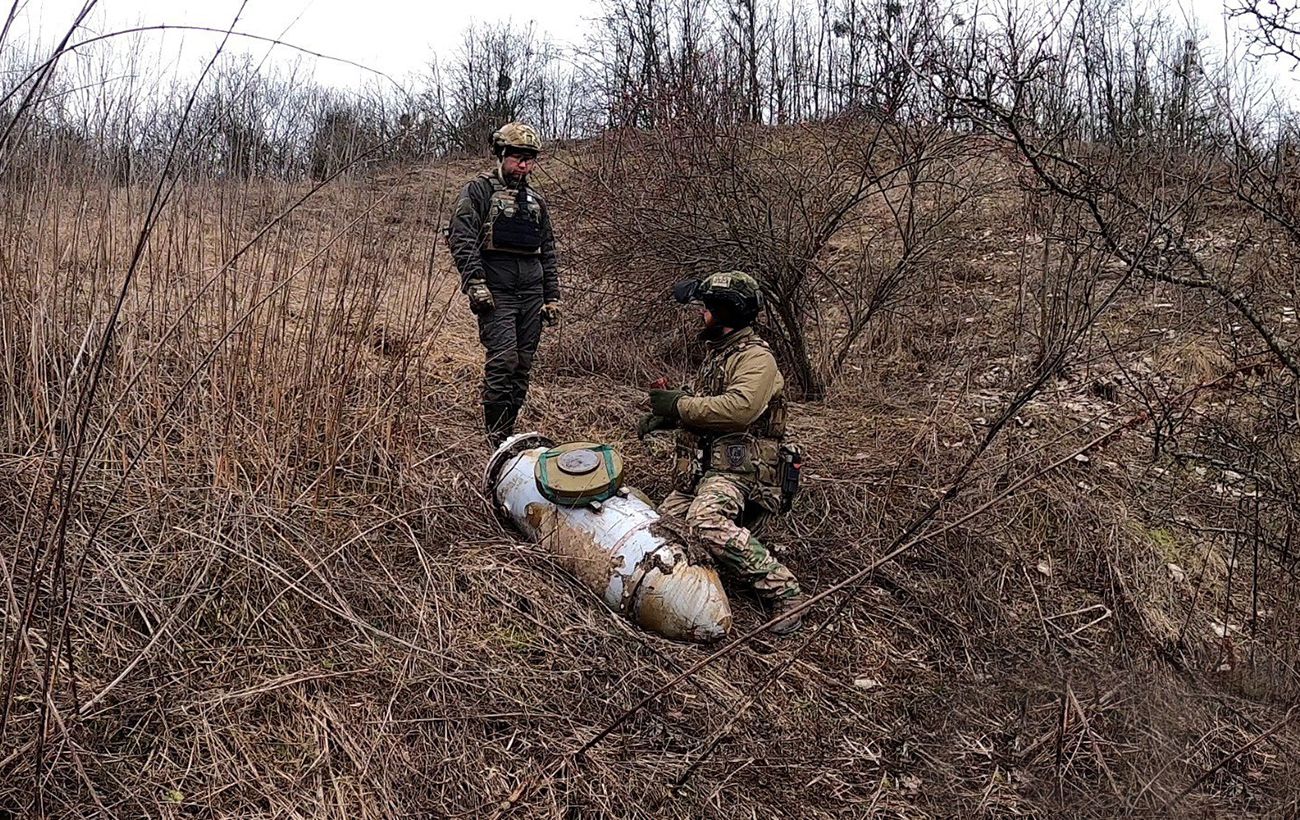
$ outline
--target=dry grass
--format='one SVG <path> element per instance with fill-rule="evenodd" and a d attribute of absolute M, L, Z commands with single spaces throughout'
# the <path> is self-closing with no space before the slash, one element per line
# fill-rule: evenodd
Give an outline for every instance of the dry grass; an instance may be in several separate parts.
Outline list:
<path fill-rule="evenodd" d="M 143 192 L 94 184 L 12 192 L 0 215 L 5 445 L 0 453 L 0 610 L 10 717 L 0 738 L 0 808 L 14 816 L 445 817 L 1196 815 L 1235 816 L 1294 813 L 1300 731 L 1279 722 L 1295 695 L 1294 584 L 1264 555 L 1255 584 L 1232 516 L 1247 512 L 1217 474 L 1152 453 L 1142 424 L 1041 476 L 1034 474 L 1144 409 L 1136 386 L 1174 396 L 1223 368 L 1203 309 L 1178 328 L 1182 368 L 1142 365 L 1174 354 L 1134 315 L 1177 297 L 1159 289 L 1130 295 L 1132 311 L 1111 314 L 1111 360 L 1101 339 L 1017 416 L 936 524 L 957 519 L 1023 477 L 1033 480 L 983 515 L 913 548 L 848 597 L 818 608 L 804 639 L 754 642 L 660 698 L 580 759 L 568 754 L 701 655 L 623 623 L 491 517 L 478 485 L 485 454 L 476 400 L 480 354 L 438 238 L 450 196 L 475 166 L 454 163 L 330 186 L 226 263 L 303 190 L 271 183 L 182 185 L 155 231 L 110 347 L 63 547 L 41 523 L 62 454 L 78 434 L 73 409 L 88 372 L 82 337 L 98 338 L 144 215 Z M 1018 261 L 1027 254 L 1014 195 L 967 217 L 972 259 L 953 259 L 929 310 L 894 320 L 897 331 L 842 378 L 825 402 L 795 407 L 796 432 L 810 452 L 809 485 L 794 514 L 765 532 L 814 592 L 879 557 L 907 522 L 937 496 L 1013 391 L 1027 355 Z M 604 346 L 599 314 L 576 317 L 545 340 L 525 423 L 556 437 L 597 437 L 622 445 L 633 480 L 658 496 L 666 489 L 664 443 L 631 439 L 641 378 L 682 369 L 678 359 L 644 362 L 640 341 Z M 1187 403 L 1202 426 L 1254 416 L 1208 392 Z M 662 351 L 682 350 L 689 327 L 670 323 Z M 1253 593 L 1271 613 L 1248 624 L 1239 613 Z M 752 600 L 735 595 L 742 628 L 760 618 Z"/>

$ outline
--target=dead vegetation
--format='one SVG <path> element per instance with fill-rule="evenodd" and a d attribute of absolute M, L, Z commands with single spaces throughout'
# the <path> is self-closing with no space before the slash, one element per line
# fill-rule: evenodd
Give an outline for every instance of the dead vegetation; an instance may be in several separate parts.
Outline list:
<path fill-rule="evenodd" d="M 54 816 L 646 816 L 1054 814 L 1286 814 L 1295 794 L 1294 562 L 1271 489 L 1284 487 L 1287 448 L 1243 472 L 1230 449 L 1266 430 L 1288 442 L 1285 369 L 1223 349 L 1230 318 L 1186 289 L 1134 283 L 1082 347 L 1023 405 L 911 549 L 813 611 L 812 630 L 792 642 L 753 641 L 653 700 L 579 757 L 572 754 L 703 654 L 640 632 L 612 615 L 491 518 L 477 486 L 486 451 L 476 430 L 477 350 L 437 239 L 447 196 L 474 165 L 451 163 L 378 179 L 342 181 L 314 195 L 229 263 L 303 188 L 221 181 L 182 190 L 157 226 L 107 352 L 98 399 L 77 428 L 85 364 L 119 280 L 146 197 L 32 197 L 42 208 L 9 213 L 4 234 L 6 400 L 4 618 L 6 700 L 0 806 Z M 811 452 L 809 488 L 796 513 L 766 533 L 816 593 L 885 556 L 902 530 L 943 493 L 1033 367 L 1042 251 L 1025 221 L 1024 195 L 994 169 L 990 196 L 955 219 L 954 235 L 974 237 L 969 258 L 948 258 L 925 307 L 899 311 L 820 401 L 797 407 L 795 432 Z M 637 443 L 630 433 L 641 391 L 626 373 L 681 372 L 688 325 L 664 322 L 668 357 L 648 364 L 637 346 L 607 347 L 602 311 L 586 308 L 546 341 L 527 423 L 557 437 L 590 436 L 620 443 L 634 479 L 656 496 L 665 490 L 665 442 Z M 580 196 L 580 176 L 555 172 L 556 203 Z M 753 602 L 737 598 L 741 630 L 761 620 Z M 78 477 L 71 505 L 50 491 Z M 65 454 L 78 437 L 88 444 L 74 466 Z"/>
<path fill-rule="evenodd" d="M 546 336 L 523 424 L 557 437 L 618 443 L 633 481 L 657 498 L 667 491 L 668 442 L 631 435 L 647 381 L 685 378 L 692 363 L 692 320 L 661 300 L 681 272 L 744 265 L 768 278 L 772 308 L 762 321 L 804 394 L 791 424 L 808 452 L 806 493 L 763 533 L 814 595 L 806 632 L 786 642 L 750 634 L 764 616 L 742 593 L 734 597 L 740 641 L 710 649 L 670 644 L 621 621 L 493 518 L 478 485 L 486 455 L 476 405 L 481 353 L 439 237 L 450 197 L 479 166 L 478 160 L 416 161 L 402 148 L 379 173 L 358 171 L 407 138 L 359 116 L 322 116 L 342 145 L 319 169 L 270 179 L 265 151 L 234 152 L 231 110 L 196 94 L 169 115 L 143 172 L 129 175 L 27 110 L 5 111 L 0 169 L 0 815 L 92 817 L 1292 816 L 1297 810 L 1297 472 L 1295 156 L 1282 130 L 1271 147 L 1249 139 L 1254 122 L 1204 120 L 1194 48 L 1147 39 L 1138 66 L 1174 53 L 1157 89 L 1113 60 L 1127 40 L 1090 39 L 1083 57 L 1050 37 L 1026 40 L 1021 19 L 958 43 L 923 38 L 885 62 L 866 60 L 878 26 L 902 26 L 902 8 L 885 5 L 862 21 L 736 15 L 698 38 L 739 34 L 735 66 L 667 49 L 613 111 L 621 124 L 551 156 L 541 177 L 566 252 L 567 324 Z M 763 42 L 818 79 L 791 96 L 756 73 Z M 677 1 L 611 10 L 611 30 L 634 30 Z M 1116 34 L 1119 24 L 1081 6 L 1077 30 Z M 471 98 L 475 128 L 504 112 Z M 293 168 L 316 164 L 299 133 Z M 907 19 L 950 20 L 923 3 Z M 761 126 L 762 111 L 787 111 L 791 121 Z M 822 96 L 822 77 L 835 78 L 842 102 Z M 782 19 L 789 43 L 759 36 Z"/>

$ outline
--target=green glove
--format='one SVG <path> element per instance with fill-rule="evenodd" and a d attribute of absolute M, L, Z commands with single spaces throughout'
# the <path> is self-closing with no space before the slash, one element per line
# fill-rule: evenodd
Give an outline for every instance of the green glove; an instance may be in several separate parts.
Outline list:
<path fill-rule="evenodd" d="M 643 440 L 648 435 L 658 430 L 671 429 L 676 426 L 675 420 L 651 413 L 642 416 L 638 422 L 637 427 L 638 438 Z"/>
<path fill-rule="evenodd" d="M 684 390 L 671 390 L 651 389 L 649 393 L 652 411 L 656 415 L 671 419 L 678 419 L 677 404 L 681 397 L 687 394 Z"/>

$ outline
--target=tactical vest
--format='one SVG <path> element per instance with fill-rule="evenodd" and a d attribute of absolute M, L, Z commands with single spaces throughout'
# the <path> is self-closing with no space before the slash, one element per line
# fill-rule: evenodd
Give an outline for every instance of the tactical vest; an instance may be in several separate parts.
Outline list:
<path fill-rule="evenodd" d="M 527 255 L 539 255 L 543 242 L 542 217 L 542 203 L 539 197 L 523 183 L 516 189 L 507 188 L 496 174 L 484 174 L 483 178 L 489 180 L 492 190 L 487 213 L 483 218 L 483 249 L 490 251 Z"/>
<path fill-rule="evenodd" d="M 730 473 L 742 478 L 748 486 L 748 499 L 770 513 L 781 512 L 781 445 L 786 433 L 787 404 L 781 394 L 772 398 L 764 412 L 743 431 L 720 434 L 707 434 L 679 428 L 676 441 L 675 488 L 683 492 L 693 493 L 701 478 L 711 472 Z M 767 343 L 755 334 L 735 345 L 712 351 L 704 363 L 694 386 L 696 396 L 717 396 L 726 390 L 726 365 L 731 358 L 755 347 L 769 349 Z"/>

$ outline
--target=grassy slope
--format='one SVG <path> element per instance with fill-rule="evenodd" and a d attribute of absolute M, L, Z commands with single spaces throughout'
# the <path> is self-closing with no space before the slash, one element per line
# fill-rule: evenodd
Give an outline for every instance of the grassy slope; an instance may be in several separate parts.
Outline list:
<path fill-rule="evenodd" d="M 300 191 L 262 184 L 183 189 L 155 238 L 115 344 L 92 431 L 107 430 L 73 509 L 68 536 L 69 630 L 44 745 L 36 744 L 42 667 L 65 610 L 59 586 L 38 595 L 0 756 L 0 806 L 26 816 L 39 797 L 50 816 L 491 816 L 749 816 L 1241 814 L 1294 810 L 1298 732 L 1287 726 L 1205 778 L 1172 810 L 1166 803 L 1285 713 L 1294 643 L 1287 587 L 1270 581 L 1255 638 L 1215 636 L 1229 589 L 1246 590 L 1228 570 L 1227 544 L 1177 522 L 1213 526 L 1224 478 L 1151 460 L 1142 427 L 1040 478 L 978 519 L 913 549 L 846 600 L 817 610 L 799 640 L 758 642 L 672 690 L 579 760 L 567 754 L 702 653 L 646 635 L 608 613 L 534 549 L 494 523 L 477 486 L 485 454 L 475 401 L 479 358 L 471 318 L 451 291 L 446 253 L 437 242 L 445 200 L 475 166 L 459 163 L 344 184 L 323 193 L 214 281 L 221 261 Z M 940 294 L 907 333 L 858 358 L 826 403 L 796 407 L 795 429 L 810 451 L 811 481 L 794 514 L 766 534 L 814 592 L 870 562 L 942 487 L 1012 390 L 1017 265 L 1026 251 L 1014 196 L 967 215 Z M 142 215 L 142 201 L 93 185 L 8 206 L 4 266 L 16 294 L 5 309 L 11 403 L 1 473 L 5 647 L 11 643 L 32 557 L 46 555 L 35 529 L 65 431 L 49 420 L 88 316 L 102 316 Z M 632 365 L 637 341 L 611 350 L 600 317 L 577 316 L 544 341 L 525 423 L 557 438 L 592 437 L 621 444 L 633 480 L 658 496 L 665 490 L 667 443 L 638 444 L 629 434 L 641 393 L 628 373 L 675 372 L 673 362 Z M 950 520 L 1143 408 L 1101 357 L 1065 373 L 1019 415 L 944 518 Z M 1203 304 L 1153 289 L 1112 318 L 1124 361 L 1194 383 L 1216 372 Z M 86 536 L 123 468 L 157 422 L 159 431 L 89 548 Z M 279 282 L 285 295 L 262 303 L 207 363 L 204 352 Z M 751 600 L 736 595 L 741 628 L 760 617 Z M 1175 342 L 1147 332 L 1157 323 L 1178 328 Z M 190 372 L 198 374 L 175 407 L 167 403 Z"/>

